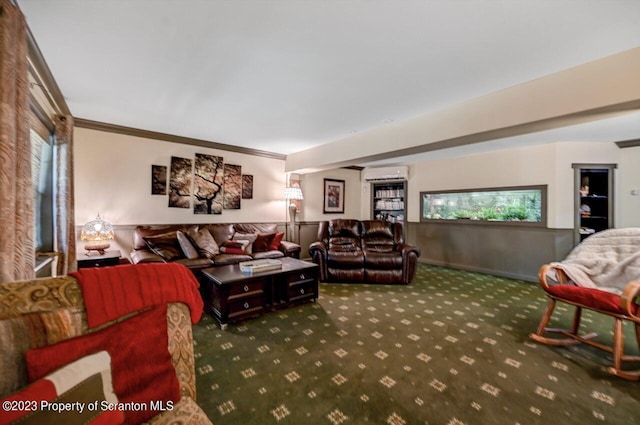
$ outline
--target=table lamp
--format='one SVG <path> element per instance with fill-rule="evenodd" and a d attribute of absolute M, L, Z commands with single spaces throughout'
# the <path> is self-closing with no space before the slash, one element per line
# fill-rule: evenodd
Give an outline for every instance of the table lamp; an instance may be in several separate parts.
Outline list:
<path fill-rule="evenodd" d="M 86 255 L 90 255 L 92 251 L 97 251 L 99 255 L 104 255 L 106 249 L 110 247 L 110 244 L 106 241 L 114 239 L 114 231 L 111 224 L 100 217 L 99 212 L 97 217 L 93 220 L 85 224 L 82 229 L 80 239 L 88 242 L 84 247 L 87 251 Z"/>

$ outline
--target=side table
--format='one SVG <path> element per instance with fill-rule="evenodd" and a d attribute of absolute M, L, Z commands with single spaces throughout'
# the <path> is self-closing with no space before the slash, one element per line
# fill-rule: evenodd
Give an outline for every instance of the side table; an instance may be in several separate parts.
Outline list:
<path fill-rule="evenodd" d="M 120 264 L 120 260 L 121 254 L 120 250 L 110 250 L 112 251 L 107 251 L 102 255 L 79 255 L 77 259 L 77 265 L 78 269 L 84 268 L 112 266 Z"/>

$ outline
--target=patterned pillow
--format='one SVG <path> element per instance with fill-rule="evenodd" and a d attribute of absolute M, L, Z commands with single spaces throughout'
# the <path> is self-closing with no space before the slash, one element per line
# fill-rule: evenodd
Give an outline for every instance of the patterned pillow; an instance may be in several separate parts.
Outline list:
<path fill-rule="evenodd" d="M 166 304 L 143 312 L 123 321 L 100 330 L 48 346 L 27 351 L 26 355 L 27 369 L 30 381 L 34 381 L 69 363 L 90 353 L 105 350 L 110 354 L 112 361 L 114 391 L 121 403 L 139 403 L 151 408 L 151 400 L 165 406 L 180 399 L 179 384 L 168 348 L 167 309 Z M 145 409 L 143 410 L 128 410 L 124 412 L 127 423 L 143 423 L 160 412 Z"/>
<path fill-rule="evenodd" d="M 240 233 L 236 232 L 233 237 L 233 240 L 238 241 L 247 241 L 249 242 L 245 248 L 244 249 L 244 253 L 248 255 L 252 255 L 253 251 L 253 245 L 256 240 L 258 236 L 257 234 L 248 234 Z"/>
<path fill-rule="evenodd" d="M 228 240 L 219 248 L 222 253 L 238 255 L 243 255 L 247 254 L 248 250 L 249 250 L 251 245 L 249 241 L 245 240 Z"/>
<path fill-rule="evenodd" d="M 203 229 L 197 230 L 193 229 L 188 232 L 188 236 L 193 240 L 197 247 L 201 256 L 208 258 L 212 258 L 221 253 L 218 245 L 208 229 Z"/>
<path fill-rule="evenodd" d="M 0 358 L 0 397 L 8 394 L 27 384 L 26 378 L 27 374 L 24 356 L 27 350 L 51 344 L 80 335 L 82 331 L 82 312 L 78 309 L 66 308 L 48 312 L 32 313 L 0 321 L 0 339 L 1 343 Z"/>
<path fill-rule="evenodd" d="M 0 425 L 11 424 L 19 424 L 23 425 L 48 423 L 81 424 L 122 424 L 124 420 L 124 413 L 120 410 L 107 410 L 103 406 L 115 405 L 118 401 L 113 389 L 111 370 L 111 359 L 107 351 L 100 351 L 75 361 L 37 381 L 20 391 L 2 399 L 3 413 L 0 417 Z M 58 412 L 50 409 L 60 403 L 71 403 L 72 409 Z M 17 409 L 10 408 L 13 402 Z"/>

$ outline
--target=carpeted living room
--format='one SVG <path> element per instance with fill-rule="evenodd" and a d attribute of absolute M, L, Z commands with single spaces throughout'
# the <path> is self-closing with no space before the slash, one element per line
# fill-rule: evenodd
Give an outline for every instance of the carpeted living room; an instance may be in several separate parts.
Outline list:
<path fill-rule="evenodd" d="M 640 113 L 640 2 L 625 0 L 496 1 L 492 0 L 267 0 L 0 0 L 0 371 L 0 424 L 344 424 L 435 425 L 584 423 L 632 424 L 640 412 Z"/>

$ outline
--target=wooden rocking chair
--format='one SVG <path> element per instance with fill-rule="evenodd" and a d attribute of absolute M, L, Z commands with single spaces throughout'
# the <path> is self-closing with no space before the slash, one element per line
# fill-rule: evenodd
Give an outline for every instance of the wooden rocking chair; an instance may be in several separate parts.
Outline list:
<path fill-rule="evenodd" d="M 538 342 L 555 346 L 568 346 L 583 343 L 599 348 L 612 354 L 613 358 L 613 366 L 608 368 L 609 372 L 619 377 L 635 381 L 640 380 L 640 369 L 631 371 L 623 370 L 623 362 L 640 362 L 640 356 L 624 355 L 624 344 L 623 321 L 630 321 L 635 328 L 636 338 L 640 349 L 640 307 L 636 299 L 640 294 L 640 281 L 632 281 L 626 285 L 621 295 L 597 289 L 577 286 L 572 283 L 564 271 L 559 267 L 548 264 L 541 267 L 538 275 L 540 284 L 549 298 L 548 303 L 539 325 L 536 333 L 529 334 L 531 338 Z M 613 317 L 614 321 L 612 346 L 602 344 L 593 340 L 595 333 L 579 335 L 579 331 L 582 309 L 586 309 Z M 555 307 L 558 301 L 575 306 L 575 312 L 571 329 L 547 328 Z M 546 332 L 562 334 L 566 338 L 552 338 L 544 336 Z M 552 283 L 548 281 L 549 271 L 555 272 L 557 281 Z"/>

